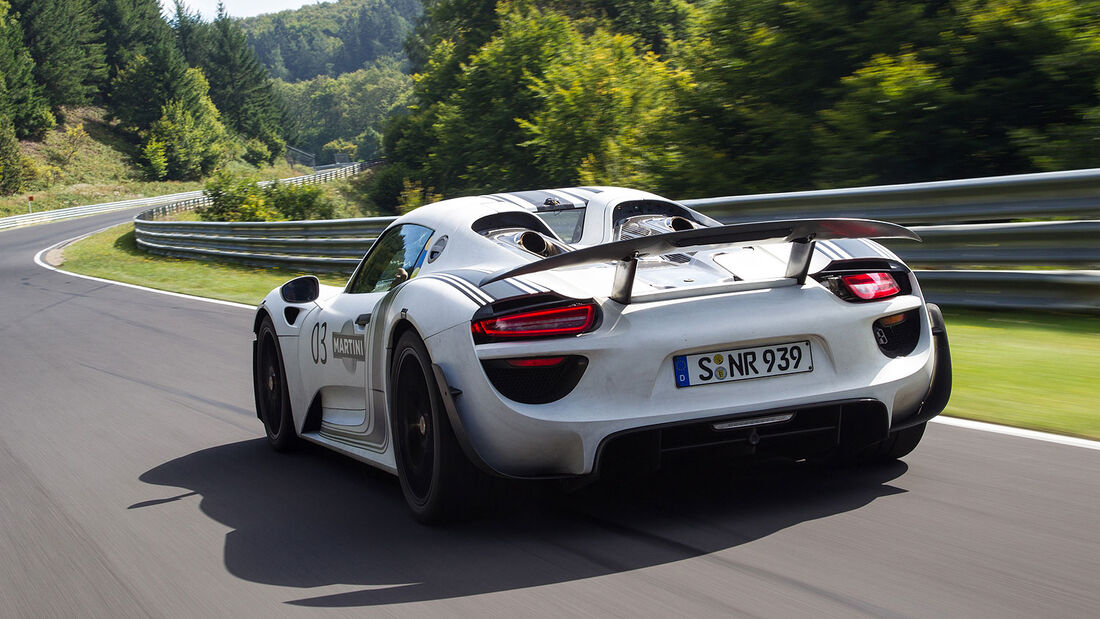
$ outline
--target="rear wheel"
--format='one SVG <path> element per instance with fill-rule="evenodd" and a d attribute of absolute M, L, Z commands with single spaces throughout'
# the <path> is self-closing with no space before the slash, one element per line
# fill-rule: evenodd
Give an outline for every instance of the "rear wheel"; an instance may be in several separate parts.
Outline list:
<path fill-rule="evenodd" d="M 284 451 L 290 449 L 299 441 L 294 429 L 283 361 L 276 331 L 270 317 L 265 317 L 257 334 L 257 346 L 254 364 L 254 381 L 258 414 L 264 424 L 269 443 L 277 451 Z"/>
<path fill-rule="evenodd" d="M 843 465 L 872 465 L 890 462 L 901 458 L 912 452 L 922 439 L 927 422 L 915 426 L 892 432 L 885 439 L 852 451 L 841 450 L 835 454 L 833 459 L 835 463 Z"/>
<path fill-rule="evenodd" d="M 432 371 L 430 358 L 424 344 L 414 332 L 408 331 L 399 338 L 395 348 L 391 369 L 393 428 L 396 462 L 403 494 L 415 518 L 422 523 L 431 524 L 452 520 L 468 514 L 481 496 L 482 476 L 464 455 L 453 433 Z"/>

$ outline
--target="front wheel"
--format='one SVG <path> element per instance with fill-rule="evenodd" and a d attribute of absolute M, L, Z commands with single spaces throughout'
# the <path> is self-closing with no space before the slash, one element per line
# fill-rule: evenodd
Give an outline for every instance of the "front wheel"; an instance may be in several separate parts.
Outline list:
<path fill-rule="evenodd" d="M 457 442 L 443 406 L 442 399 L 432 371 L 430 357 L 422 341 L 414 332 L 408 331 L 398 339 L 391 367 L 391 404 L 396 461 L 402 492 L 414 516 L 420 523 L 431 524 L 453 520 L 467 514 L 476 504 L 483 486 L 481 475 L 465 456 Z"/>
<path fill-rule="evenodd" d="M 277 334 L 270 318 L 264 317 L 257 335 L 257 343 L 254 365 L 254 383 L 258 415 L 264 424 L 269 443 L 277 451 L 285 451 L 295 446 L 299 439 L 294 428 L 284 366 Z"/>

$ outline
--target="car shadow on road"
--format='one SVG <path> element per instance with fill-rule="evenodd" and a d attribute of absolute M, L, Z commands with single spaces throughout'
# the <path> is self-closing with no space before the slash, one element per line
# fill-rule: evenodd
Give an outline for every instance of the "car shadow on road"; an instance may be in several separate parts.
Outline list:
<path fill-rule="evenodd" d="M 888 484 L 908 470 L 904 463 L 857 471 L 838 471 L 791 463 L 689 466 L 669 469 L 637 482 L 603 482 L 569 494 L 552 483 L 509 484 L 486 516 L 471 522 L 435 528 L 415 524 L 406 510 L 396 478 L 312 445 L 289 455 L 273 453 L 262 438 L 205 449 L 159 465 L 139 477 L 145 483 L 189 490 L 184 496 L 201 495 L 202 512 L 232 529 L 225 541 L 225 565 L 233 575 L 254 582 L 307 589 L 340 584 L 364 587 L 355 591 L 290 600 L 289 604 L 319 607 L 353 607 L 452 598 L 577 580 L 653 566 L 717 552 L 759 539 L 796 524 L 857 509 L 881 497 L 905 492 Z M 170 491 L 129 506 L 133 509 L 150 509 L 178 497 Z"/>

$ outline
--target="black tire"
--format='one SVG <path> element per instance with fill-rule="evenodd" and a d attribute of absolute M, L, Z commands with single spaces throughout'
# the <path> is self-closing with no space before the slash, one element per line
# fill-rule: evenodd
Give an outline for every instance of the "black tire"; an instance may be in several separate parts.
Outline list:
<path fill-rule="evenodd" d="M 857 466 L 883 464 L 897 460 L 911 453 L 920 442 L 924 433 L 927 422 L 890 433 L 887 438 L 852 452 L 838 451 L 832 458 L 832 463 L 844 466 Z"/>
<path fill-rule="evenodd" d="M 269 444 L 277 451 L 286 451 L 294 447 L 299 440 L 294 427 L 284 365 L 276 331 L 270 317 L 264 317 L 257 335 L 256 352 L 254 362 L 254 385 L 258 415 L 264 424 Z"/>
<path fill-rule="evenodd" d="M 457 441 L 448 419 L 431 366 L 431 361 L 425 346 L 415 332 L 407 331 L 397 340 L 391 364 L 391 405 L 396 462 L 402 492 L 415 519 L 424 524 L 436 524 L 455 520 L 470 515 L 482 496 L 483 476 L 467 459 Z"/>

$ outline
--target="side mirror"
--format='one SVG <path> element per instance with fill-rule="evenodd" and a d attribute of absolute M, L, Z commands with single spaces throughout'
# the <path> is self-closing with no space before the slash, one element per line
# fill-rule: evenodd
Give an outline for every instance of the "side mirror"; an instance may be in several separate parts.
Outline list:
<path fill-rule="evenodd" d="M 319 297 L 319 281 L 317 277 L 313 276 L 302 276 L 286 283 L 281 287 L 280 292 L 282 298 L 285 302 L 294 304 L 307 303 L 314 301 Z"/>

